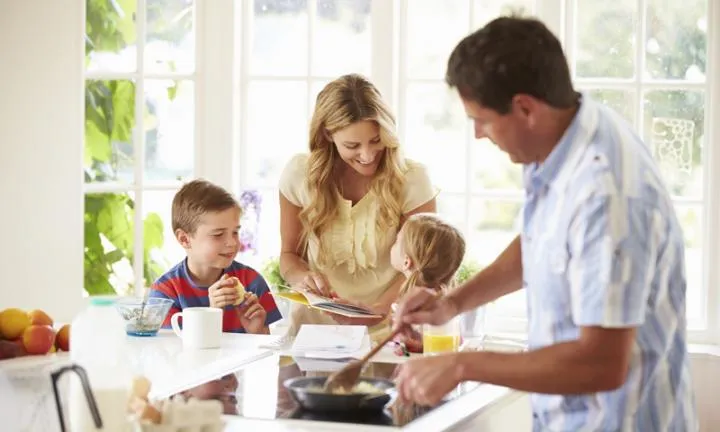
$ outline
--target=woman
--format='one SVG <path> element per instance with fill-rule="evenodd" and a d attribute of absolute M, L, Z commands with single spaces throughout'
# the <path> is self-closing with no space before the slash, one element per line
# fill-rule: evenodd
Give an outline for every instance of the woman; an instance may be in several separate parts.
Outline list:
<path fill-rule="evenodd" d="M 390 250 L 400 227 L 406 218 L 417 212 L 436 212 L 435 191 L 423 166 L 402 157 L 396 135 L 394 118 L 375 87 L 363 77 L 354 74 L 340 77 L 327 85 L 319 94 L 310 127 L 309 154 L 295 155 L 284 169 L 280 182 L 280 208 L 282 248 L 280 258 L 280 272 L 290 286 L 329 296 L 333 295 L 370 308 L 387 317 L 392 303 L 396 301 L 404 277 L 393 268 L 390 261 Z M 293 304 L 290 333 L 295 335 L 301 324 L 357 324 L 371 326 L 371 335 L 377 339 L 388 326 L 384 319 L 351 319 Z"/>

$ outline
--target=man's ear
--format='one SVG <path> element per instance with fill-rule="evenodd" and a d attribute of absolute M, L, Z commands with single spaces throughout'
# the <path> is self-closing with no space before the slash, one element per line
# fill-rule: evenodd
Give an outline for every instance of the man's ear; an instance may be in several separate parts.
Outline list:
<path fill-rule="evenodd" d="M 178 242 L 183 248 L 187 250 L 191 248 L 190 235 L 183 230 L 182 229 L 178 229 L 175 231 L 175 235 Z"/>
<path fill-rule="evenodd" d="M 537 101 L 531 96 L 523 94 L 519 94 L 514 96 L 512 100 L 513 110 L 517 116 L 521 117 L 530 129 L 538 123 L 538 111 L 539 107 Z"/>

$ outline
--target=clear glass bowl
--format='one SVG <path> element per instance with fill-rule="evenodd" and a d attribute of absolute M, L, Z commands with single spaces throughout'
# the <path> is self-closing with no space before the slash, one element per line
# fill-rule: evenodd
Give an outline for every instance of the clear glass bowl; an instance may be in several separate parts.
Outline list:
<path fill-rule="evenodd" d="M 115 306 L 121 317 L 125 320 L 126 326 L 126 333 L 131 336 L 155 336 L 162 325 L 173 303 L 172 300 L 160 298 L 149 298 L 145 300 L 138 298 L 124 298 L 116 301 Z"/>

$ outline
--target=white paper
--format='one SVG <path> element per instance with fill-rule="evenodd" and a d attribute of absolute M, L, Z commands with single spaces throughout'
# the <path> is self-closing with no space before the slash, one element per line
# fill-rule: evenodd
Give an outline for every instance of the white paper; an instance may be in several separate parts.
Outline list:
<path fill-rule="evenodd" d="M 337 360 L 321 359 L 301 357 L 293 357 L 293 360 L 299 369 L 304 372 L 333 372 L 341 369 L 347 365 L 352 360 L 348 359 Z"/>
<path fill-rule="evenodd" d="M 326 325 L 304 324 L 301 327 L 294 341 L 291 351 L 294 355 L 305 357 L 310 357 L 311 352 L 316 357 L 321 356 L 326 358 L 341 357 L 356 353 L 362 348 L 364 339 L 368 337 L 367 326 L 333 325 Z"/>

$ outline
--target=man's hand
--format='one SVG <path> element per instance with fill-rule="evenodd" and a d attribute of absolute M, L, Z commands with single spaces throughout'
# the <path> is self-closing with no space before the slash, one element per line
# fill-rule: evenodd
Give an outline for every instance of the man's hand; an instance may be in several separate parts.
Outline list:
<path fill-rule="evenodd" d="M 440 325 L 445 323 L 458 314 L 458 307 L 449 297 L 440 295 L 433 289 L 419 288 L 409 292 L 400 302 L 394 315 L 393 329 L 410 324 L 425 324 Z"/>
<path fill-rule="evenodd" d="M 412 402 L 426 406 L 435 406 L 451 391 L 460 383 L 457 365 L 456 354 L 445 354 L 430 357 L 414 358 L 401 365 L 395 380 L 400 402 Z"/>
<path fill-rule="evenodd" d="M 247 333 L 258 334 L 263 334 L 267 333 L 267 327 L 265 324 L 267 312 L 265 310 L 260 304 L 257 296 L 253 293 L 247 293 L 244 303 L 240 305 L 238 311 L 241 323 L 245 329 Z"/>
<path fill-rule="evenodd" d="M 235 287 L 236 282 L 235 279 L 231 278 L 224 274 L 220 279 L 208 288 L 208 294 L 210 307 L 221 308 L 234 304 L 238 298 L 238 293 Z"/>

